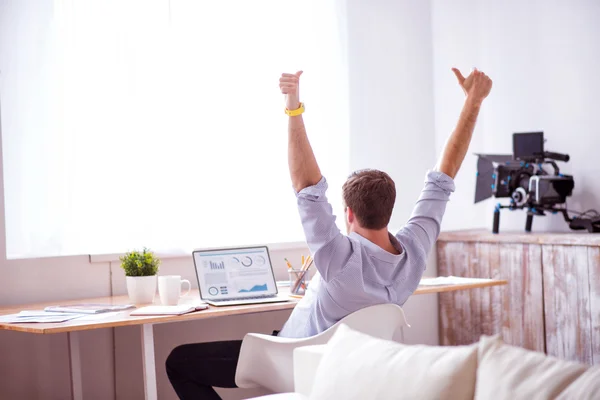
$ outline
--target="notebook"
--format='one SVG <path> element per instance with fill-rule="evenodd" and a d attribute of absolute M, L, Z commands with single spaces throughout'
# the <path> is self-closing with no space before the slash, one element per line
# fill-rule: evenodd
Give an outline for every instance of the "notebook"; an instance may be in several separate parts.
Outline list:
<path fill-rule="evenodd" d="M 55 312 L 69 313 L 86 314 L 95 314 L 109 312 L 121 311 L 133 308 L 136 306 L 130 304 L 122 305 L 101 304 L 91 303 L 83 303 L 81 304 L 77 304 L 61 306 L 50 306 L 45 308 L 44 311 Z"/>
<path fill-rule="evenodd" d="M 208 304 L 204 303 L 197 303 L 195 304 L 189 304 L 173 306 L 148 306 L 137 309 L 130 313 L 131 316 L 163 315 L 180 315 L 190 313 L 196 311 L 203 310 L 208 308 Z"/>

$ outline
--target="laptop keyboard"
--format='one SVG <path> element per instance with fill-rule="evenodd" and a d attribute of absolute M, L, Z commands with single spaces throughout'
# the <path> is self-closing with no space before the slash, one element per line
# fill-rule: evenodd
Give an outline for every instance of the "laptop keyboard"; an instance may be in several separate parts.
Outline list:
<path fill-rule="evenodd" d="M 212 302 L 216 302 L 233 301 L 240 301 L 253 300 L 269 298 L 276 297 L 274 296 L 250 296 L 252 297 L 236 298 L 225 298 L 215 299 L 211 299 Z"/>

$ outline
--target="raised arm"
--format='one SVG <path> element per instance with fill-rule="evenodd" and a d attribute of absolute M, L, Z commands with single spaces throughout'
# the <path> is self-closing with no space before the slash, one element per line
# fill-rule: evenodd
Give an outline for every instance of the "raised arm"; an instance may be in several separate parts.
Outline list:
<path fill-rule="evenodd" d="M 483 100 L 487 97 L 490 92 L 492 85 L 492 80 L 482 72 L 476 69 L 465 79 L 458 69 L 452 68 L 455 74 L 466 95 L 466 99 L 456 127 L 454 131 L 447 141 L 441 156 L 435 169 L 453 178 L 455 177 L 463 161 L 469 146 L 475 125 Z"/>
<path fill-rule="evenodd" d="M 289 116 L 288 131 L 288 162 L 292 183 L 297 195 L 297 204 L 307 243 L 315 261 L 315 266 L 325 281 L 333 280 L 347 263 L 352 255 L 352 247 L 348 238 L 342 234 L 336 224 L 332 208 L 326 197 L 327 183 L 320 171 L 306 133 L 302 115 Z M 300 106 L 299 95 L 299 79 L 302 73 L 301 71 L 294 74 L 282 74 L 280 81 L 281 92 L 286 95 L 286 108 L 290 111 L 298 110 Z"/>
<path fill-rule="evenodd" d="M 423 260 L 424 266 L 427 254 L 431 249 L 439 234 L 442 220 L 449 197 L 455 188 L 453 180 L 457 173 L 463 161 L 469 146 L 476 121 L 482 102 L 491 90 L 492 82 L 486 75 L 479 71 L 475 70 L 465 79 L 457 69 L 453 69 L 461 87 L 467 96 L 457 125 L 447 142 L 435 170 L 427 174 L 424 187 L 408 222 L 398 233 L 399 236 L 408 235 L 420 245 L 421 250 L 419 255 Z"/>
<path fill-rule="evenodd" d="M 322 176 L 307 136 L 302 114 L 289 117 L 288 128 L 288 163 L 291 178 L 294 189 L 298 192 L 305 188 L 316 184 L 321 180 Z M 302 74 L 302 70 L 294 74 L 283 73 L 280 79 L 280 86 L 282 93 L 286 95 L 286 108 L 289 110 L 296 110 L 300 108 L 299 91 L 299 79 Z"/>

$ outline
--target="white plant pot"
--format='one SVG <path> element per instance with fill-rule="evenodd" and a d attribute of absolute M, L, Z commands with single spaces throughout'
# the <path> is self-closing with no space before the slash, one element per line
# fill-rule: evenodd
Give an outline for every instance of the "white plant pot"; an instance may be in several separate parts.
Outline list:
<path fill-rule="evenodd" d="M 157 275 L 152 276 L 148 276 L 136 277 L 126 276 L 126 280 L 128 295 L 131 303 L 138 305 L 141 304 L 149 304 L 153 303 L 157 287 Z"/>

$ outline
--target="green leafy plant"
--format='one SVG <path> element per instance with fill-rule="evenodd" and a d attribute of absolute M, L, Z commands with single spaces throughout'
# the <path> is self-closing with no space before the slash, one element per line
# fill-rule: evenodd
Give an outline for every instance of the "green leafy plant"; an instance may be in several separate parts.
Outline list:
<path fill-rule="evenodd" d="M 127 253 L 124 256 L 120 257 L 121 265 L 125 272 L 125 276 L 151 276 L 156 275 L 161 261 L 155 254 L 145 247 L 142 252 L 134 251 Z"/>

